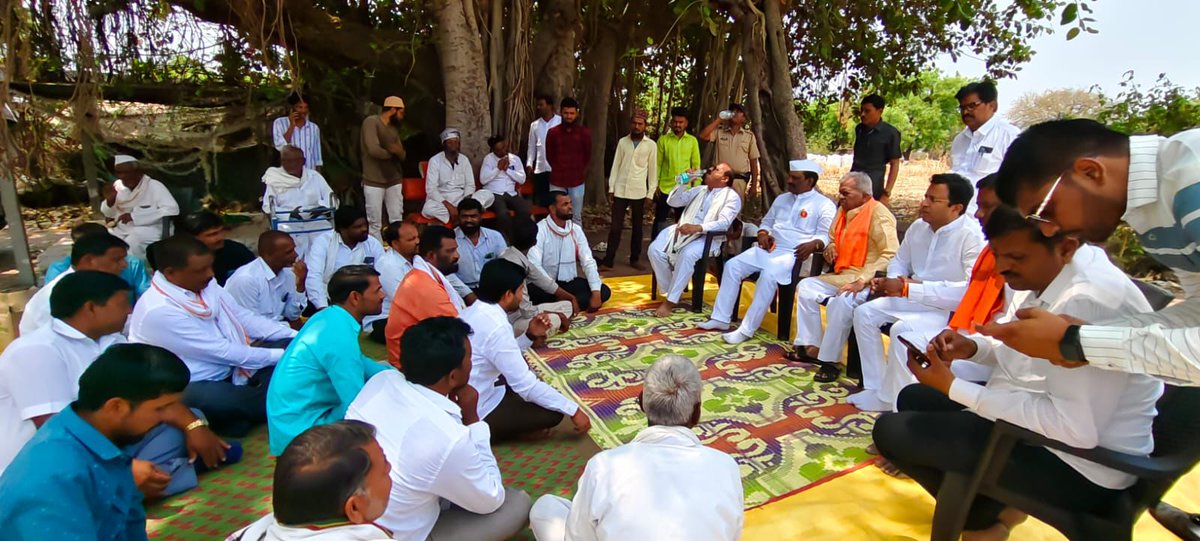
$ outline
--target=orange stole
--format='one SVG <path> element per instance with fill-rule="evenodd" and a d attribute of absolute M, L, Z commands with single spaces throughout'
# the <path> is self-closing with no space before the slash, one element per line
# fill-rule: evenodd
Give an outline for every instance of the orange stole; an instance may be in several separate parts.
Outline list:
<path fill-rule="evenodd" d="M 968 288 L 949 322 L 949 327 L 956 330 L 963 330 L 974 333 L 977 325 L 985 324 L 1004 307 L 1004 278 L 995 272 L 995 258 L 990 246 L 985 245 L 974 266 L 970 278 Z"/>
<path fill-rule="evenodd" d="M 871 198 L 863 206 L 861 211 L 847 224 L 846 213 L 844 209 L 839 209 L 834 222 L 832 233 L 838 254 L 834 266 L 834 271 L 839 272 L 850 267 L 860 267 L 865 265 L 869 246 L 869 234 L 873 211 L 878 202 Z"/>

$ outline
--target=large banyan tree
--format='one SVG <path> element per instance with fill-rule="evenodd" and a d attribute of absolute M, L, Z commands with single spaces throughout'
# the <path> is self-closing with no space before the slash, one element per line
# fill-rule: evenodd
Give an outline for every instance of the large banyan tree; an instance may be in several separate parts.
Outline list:
<path fill-rule="evenodd" d="M 477 161 L 486 153 L 486 137 L 499 132 L 523 146 L 535 93 L 578 97 L 595 142 L 588 186 L 602 187 L 607 151 L 626 129 L 632 109 L 648 109 L 652 128 L 665 129 L 669 108 L 682 105 L 690 110 L 693 129 L 708 122 L 731 101 L 745 102 L 761 148 L 764 195 L 773 196 L 784 183 L 787 159 L 806 156 L 803 123 L 797 112 L 805 101 L 853 98 L 866 90 L 901 91 L 941 54 L 983 57 L 993 77 L 1011 76 L 1033 53 L 1028 40 L 1061 25 L 1070 25 L 1069 38 L 1088 28 L 1087 3 L 1052 0 L 67 0 L 0 0 L 5 77 L 0 103 L 8 101 L 9 91 L 65 101 L 75 122 L 73 138 L 82 147 L 84 176 L 95 179 L 95 145 L 105 142 L 98 103 L 115 100 L 191 108 L 221 108 L 221 130 L 206 137 L 234 144 L 246 130 L 265 135 L 270 118 L 282 113 L 282 96 L 298 87 L 308 96 L 326 143 L 326 171 L 335 183 L 352 184 L 358 167 L 358 125 L 384 96 L 398 94 L 406 100 L 408 117 L 402 128 L 412 154 L 432 154 L 441 128 L 454 125 L 463 132 L 463 151 Z M 594 202 L 604 190 L 590 189 Z"/>

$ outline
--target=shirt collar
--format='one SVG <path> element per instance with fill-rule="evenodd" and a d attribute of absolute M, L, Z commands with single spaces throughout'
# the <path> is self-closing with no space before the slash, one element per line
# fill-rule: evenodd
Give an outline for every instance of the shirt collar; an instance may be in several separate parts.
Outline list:
<path fill-rule="evenodd" d="M 995 127 L 999 123 L 998 119 L 994 114 L 993 117 L 979 127 L 974 133 L 980 134 L 984 136 L 988 135 Z M 969 128 L 965 128 L 969 135 L 973 135 Z"/>
<path fill-rule="evenodd" d="M 1158 201 L 1159 196 L 1158 185 L 1158 173 L 1157 164 L 1159 147 L 1164 138 L 1160 136 L 1151 135 L 1149 136 L 1131 136 L 1129 145 L 1129 165 L 1127 179 L 1127 210 L 1135 209 Z"/>
<path fill-rule="evenodd" d="M 92 341 L 90 337 L 87 336 L 77 329 L 65 322 L 57 318 L 53 318 L 51 321 L 51 326 L 56 334 L 71 340 L 85 340 Z"/>
<path fill-rule="evenodd" d="M 110 440 L 102 434 L 94 427 L 80 417 L 75 411 L 72 404 L 56 415 L 65 430 L 71 434 L 101 460 L 108 461 L 121 457 L 124 453 Z"/>
<path fill-rule="evenodd" d="M 156 282 L 160 287 L 166 289 L 165 293 L 174 293 L 183 296 L 188 299 L 195 299 L 200 296 L 195 293 L 181 287 L 171 282 L 158 270 L 154 275 L 161 276 L 161 280 Z M 205 287 L 204 292 L 216 285 L 216 280 L 214 277 Z"/>
<path fill-rule="evenodd" d="M 461 422 L 462 416 L 462 412 L 461 408 L 447 397 L 430 389 L 425 386 L 409 382 L 417 391 L 435 406 L 457 419 Z"/>
<path fill-rule="evenodd" d="M 1075 253 L 1071 261 L 1067 263 L 1052 281 L 1036 298 L 1044 306 L 1053 305 L 1073 282 L 1080 269 L 1088 268 L 1092 263 L 1094 251 L 1088 249 L 1085 243 Z"/>
<path fill-rule="evenodd" d="M 253 266 L 253 270 L 257 272 L 258 275 L 268 279 L 273 279 L 278 276 L 265 261 L 262 257 L 258 257 L 251 263 Z"/>
<path fill-rule="evenodd" d="M 641 443 L 674 445 L 678 446 L 693 447 L 702 445 L 697 435 L 689 427 L 675 426 L 654 425 L 650 426 L 638 433 L 632 441 Z"/>
<path fill-rule="evenodd" d="M 965 213 L 963 215 L 935 231 L 930 228 L 933 235 L 948 234 L 953 232 L 963 227 L 963 225 L 968 217 Z M 974 219 L 972 216 L 970 219 Z"/>

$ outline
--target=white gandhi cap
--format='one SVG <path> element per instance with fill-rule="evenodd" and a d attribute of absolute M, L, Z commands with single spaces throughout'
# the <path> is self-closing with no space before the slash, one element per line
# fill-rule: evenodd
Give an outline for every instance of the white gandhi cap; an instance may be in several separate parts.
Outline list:
<path fill-rule="evenodd" d="M 121 154 L 114 156 L 114 165 L 119 165 L 127 163 L 136 163 L 138 160 L 132 156 Z"/>
<path fill-rule="evenodd" d="M 789 163 L 789 172 L 812 172 L 819 175 L 822 173 L 822 169 L 819 164 L 811 160 L 791 160 Z"/>

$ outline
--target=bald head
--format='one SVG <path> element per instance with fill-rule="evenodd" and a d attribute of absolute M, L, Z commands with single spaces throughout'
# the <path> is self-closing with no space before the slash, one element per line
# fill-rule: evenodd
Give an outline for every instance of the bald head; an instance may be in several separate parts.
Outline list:
<path fill-rule="evenodd" d="M 304 166 L 306 162 L 304 152 L 298 147 L 290 145 L 286 145 L 281 150 L 280 158 L 281 166 L 288 174 L 298 177 L 302 176 Z"/>
<path fill-rule="evenodd" d="M 285 267 L 290 267 L 295 264 L 297 257 L 295 242 L 287 233 L 275 230 L 267 230 L 261 234 L 258 240 L 258 251 L 260 256 L 277 275 Z"/>

